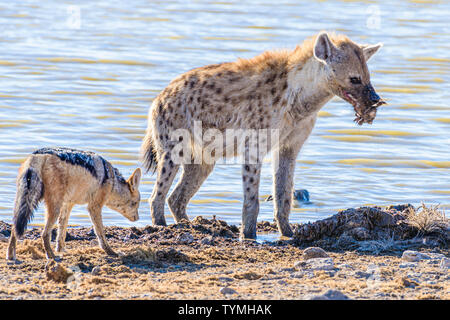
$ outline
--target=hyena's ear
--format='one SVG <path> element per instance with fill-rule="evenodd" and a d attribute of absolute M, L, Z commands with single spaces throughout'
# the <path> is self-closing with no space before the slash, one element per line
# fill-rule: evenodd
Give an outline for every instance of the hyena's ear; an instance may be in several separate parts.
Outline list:
<path fill-rule="evenodd" d="M 314 57 L 320 61 L 325 63 L 331 60 L 338 50 L 331 41 L 327 33 L 325 32 L 321 32 L 317 37 L 314 46 Z"/>
<path fill-rule="evenodd" d="M 379 44 L 371 45 L 361 45 L 361 50 L 362 48 L 363 52 L 366 62 L 367 61 L 378 51 L 378 49 L 382 47 L 384 45 L 381 43 L 377 43 Z"/>
<path fill-rule="evenodd" d="M 140 183 L 142 173 L 140 168 L 137 168 L 133 173 L 128 180 L 129 183 L 131 187 L 134 191 L 137 191 Z"/>

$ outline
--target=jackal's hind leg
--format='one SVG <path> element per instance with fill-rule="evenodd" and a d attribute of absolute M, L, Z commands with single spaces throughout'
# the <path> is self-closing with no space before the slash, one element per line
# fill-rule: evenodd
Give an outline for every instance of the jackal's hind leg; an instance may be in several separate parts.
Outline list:
<path fill-rule="evenodd" d="M 42 238 L 43 244 L 47 259 L 59 260 L 59 257 L 55 256 L 55 255 L 51 247 L 51 243 L 50 242 L 52 229 L 60 214 L 61 204 L 51 201 L 51 199 L 45 199 L 47 212 L 46 213 L 46 222 L 42 234 Z"/>
<path fill-rule="evenodd" d="M 256 231 L 257 217 L 259 213 L 259 184 L 260 180 L 261 164 L 244 164 L 242 171 L 243 178 L 244 198 L 242 222 L 241 238 L 245 238 L 256 239 Z"/>
<path fill-rule="evenodd" d="M 171 160 L 169 151 L 168 151 L 162 155 L 158 163 L 158 170 L 157 177 L 153 191 L 151 196 L 149 200 L 151 211 L 152 221 L 153 225 L 166 225 L 164 214 L 164 209 L 165 201 L 167 194 L 179 168 L 179 164 L 176 164 Z"/>
<path fill-rule="evenodd" d="M 61 212 L 58 221 L 58 230 L 57 237 L 56 252 L 60 253 L 64 251 L 65 245 L 65 241 L 67 229 L 68 222 L 71 210 L 72 210 L 73 206 L 72 204 L 66 204 L 62 207 Z"/>
<path fill-rule="evenodd" d="M 183 167 L 183 172 L 180 180 L 171 194 L 168 199 L 168 204 L 172 214 L 174 217 L 176 222 L 179 222 L 183 219 L 188 219 L 186 212 L 186 208 L 189 201 L 195 194 L 214 168 L 214 165 L 200 164 L 185 164 Z"/>

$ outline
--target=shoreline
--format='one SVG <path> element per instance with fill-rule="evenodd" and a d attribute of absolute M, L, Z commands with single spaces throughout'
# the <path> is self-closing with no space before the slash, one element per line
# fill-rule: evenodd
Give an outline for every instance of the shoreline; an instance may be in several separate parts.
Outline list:
<path fill-rule="evenodd" d="M 391 242 L 389 247 L 383 242 L 383 251 L 374 245 L 382 240 L 359 240 L 346 247 L 341 240 L 346 234 L 342 234 L 338 239 L 322 237 L 311 241 L 299 240 L 304 234 L 305 225 L 295 226 L 296 233 L 292 239 L 279 239 L 272 241 L 239 240 L 239 229 L 221 220 L 204 218 L 199 216 L 192 220 L 163 227 L 158 226 L 134 227 L 105 227 L 108 242 L 120 255 L 116 257 L 107 256 L 98 246 L 92 227 L 67 228 L 66 251 L 60 262 L 48 262 L 45 258 L 40 238 L 41 228 L 34 228 L 27 231 L 23 240 L 19 241 L 17 247 L 17 262 L 5 261 L 9 224 L 0 221 L 0 299 L 242 299 L 260 299 L 264 300 L 289 299 L 450 299 L 449 251 L 447 243 L 432 242 L 430 237 L 415 237 Z M 258 234 L 271 233 L 276 230 L 275 224 L 266 221 L 258 223 Z M 307 227 L 319 226 L 329 222 L 325 220 Z M 366 212 L 359 209 L 351 209 L 355 212 Z M 368 242 L 376 249 L 369 250 Z"/>

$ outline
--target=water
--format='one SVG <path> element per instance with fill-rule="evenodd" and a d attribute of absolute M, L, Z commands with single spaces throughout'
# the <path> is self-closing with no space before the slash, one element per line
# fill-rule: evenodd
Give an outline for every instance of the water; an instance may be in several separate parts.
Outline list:
<path fill-rule="evenodd" d="M 324 107 L 313 132 L 297 159 L 295 188 L 309 190 L 312 203 L 292 209 L 291 222 L 306 222 L 328 217 L 340 209 L 371 204 L 384 205 L 409 202 L 416 205 L 423 201 L 450 208 L 449 153 L 450 147 L 449 64 L 450 34 L 448 19 L 450 5 L 448 1 L 321 1 L 304 3 L 299 1 L 141 1 L 24 1 L 0 1 L 0 194 L 0 219 L 10 222 L 15 194 L 15 179 L 20 162 L 36 148 L 47 146 L 65 146 L 99 152 L 128 176 L 138 164 L 138 152 L 146 125 L 146 114 L 153 98 L 178 74 L 198 66 L 254 56 L 267 49 L 292 48 L 305 38 L 321 30 L 336 30 L 361 43 L 383 42 L 384 46 L 371 60 L 369 66 L 375 88 L 390 104 L 381 108 L 373 125 L 360 127 L 354 125 L 352 107 L 336 97 Z M 231 223 L 240 223 L 242 201 L 241 166 L 217 166 L 188 207 L 188 215 L 216 216 Z M 104 219 L 106 225 L 145 225 L 151 222 L 147 199 L 151 192 L 155 177 L 146 174 L 141 187 L 142 199 L 139 222 L 131 223 L 117 213 L 105 208 Z M 261 182 L 261 198 L 270 195 L 272 182 L 270 162 L 264 164 Z M 85 206 L 74 207 L 70 220 L 71 225 L 91 225 Z M 262 202 L 259 219 L 272 221 L 273 216 L 272 202 Z M 32 223 L 43 224 L 43 205 Z M 167 221 L 173 222 L 167 209 Z"/>

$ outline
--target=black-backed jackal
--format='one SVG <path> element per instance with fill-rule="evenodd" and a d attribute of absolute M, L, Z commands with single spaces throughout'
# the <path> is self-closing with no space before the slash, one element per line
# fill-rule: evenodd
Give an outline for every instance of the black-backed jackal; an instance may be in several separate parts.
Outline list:
<path fill-rule="evenodd" d="M 118 170 L 102 157 L 94 153 L 66 148 L 43 148 L 32 153 L 20 167 L 17 182 L 17 189 L 12 230 L 7 252 L 7 259 L 12 260 L 16 258 L 15 250 L 16 240 L 24 234 L 27 224 L 32 218 L 35 210 L 41 200 L 45 200 L 46 210 L 46 223 L 42 235 L 43 245 L 48 259 L 56 259 L 50 245 L 51 230 L 58 219 L 58 227 L 56 251 L 63 252 L 67 226 L 70 213 L 75 204 L 88 204 L 88 210 L 101 248 L 109 255 L 117 255 L 107 243 L 102 222 L 102 209 L 104 205 L 118 212 L 131 221 L 139 220 L 138 211 L 140 200 L 140 194 L 138 189 L 142 172 L 138 167 L 128 180 L 124 179 Z"/>

